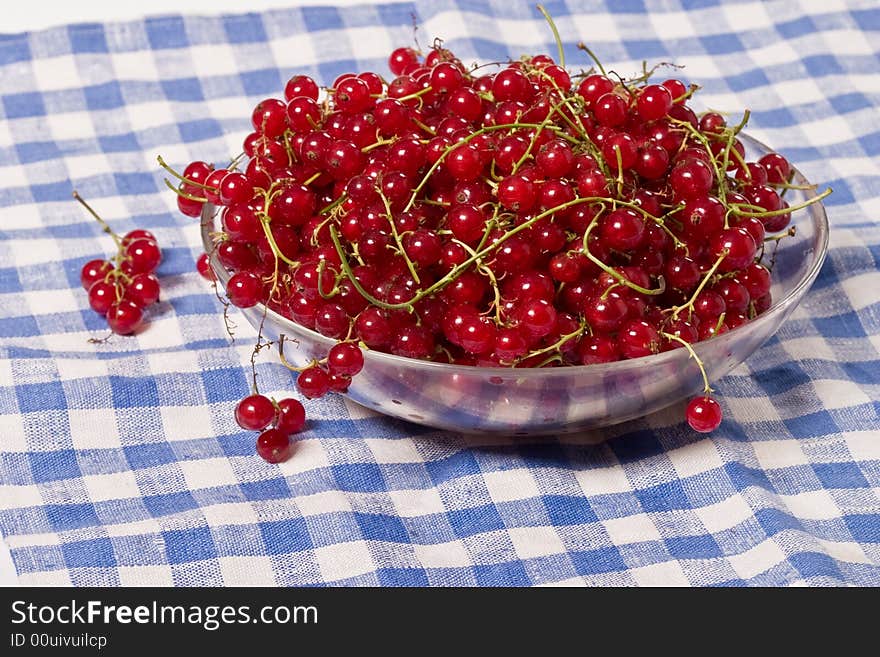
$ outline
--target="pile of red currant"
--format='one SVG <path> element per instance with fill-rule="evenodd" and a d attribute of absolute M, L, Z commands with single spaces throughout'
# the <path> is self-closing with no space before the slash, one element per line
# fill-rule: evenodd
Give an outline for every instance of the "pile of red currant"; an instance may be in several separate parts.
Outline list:
<path fill-rule="evenodd" d="M 215 234 L 215 258 L 232 273 L 225 291 L 230 303 L 243 309 L 260 304 L 339 342 L 324 360 L 299 369 L 298 388 L 307 398 L 344 390 L 363 365 L 362 347 L 411 358 L 491 367 L 548 367 L 605 363 L 685 347 L 703 368 L 690 344 L 724 333 L 759 315 L 771 305 L 770 272 L 762 263 L 765 242 L 784 235 L 793 211 L 783 197 L 793 171 L 784 157 L 775 153 L 748 162 L 739 135 L 749 116 L 732 126 L 717 112 L 696 114 L 687 103 L 697 89 L 675 78 L 652 84 L 650 72 L 629 81 L 604 70 L 601 64 L 574 76 L 548 55 L 527 56 L 486 73 L 484 67 L 467 67 L 439 42 L 424 55 L 408 47 L 390 53 L 390 81 L 373 72 L 345 73 L 325 89 L 303 74 L 289 79 L 282 98 L 267 98 L 256 105 L 242 155 L 225 168 L 194 161 L 176 175 L 179 210 L 198 218 L 206 203 L 220 208 L 223 230 Z M 705 393 L 690 403 L 686 416 L 693 429 L 710 432 L 721 422 L 721 410 L 705 380 Z M 269 400 L 261 401 L 257 421 L 238 419 L 246 428 L 266 428 L 280 411 Z M 204 255 L 198 268 L 208 279 L 213 277 Z"/>
<path fill-rule="evenodd" d="M 154 273 L 161 261 L 161 251 L 153 234 L 145 229 L 134 229 L 120 238 L 75 191 L 74 196 L 102 226 L 103 230 L 112 237 L 117 247 L 117 252 L 110 260 L 96 259 L 88 261 L 81 269 L 80 280 L 83 288 L 87 291 L 90 307 L 105 317 L 109 327 L 113 333 L 124 335 L 132 334 L 142 326 L 144 310 L 159 300 L 160 288 L 159 281 Z"/>

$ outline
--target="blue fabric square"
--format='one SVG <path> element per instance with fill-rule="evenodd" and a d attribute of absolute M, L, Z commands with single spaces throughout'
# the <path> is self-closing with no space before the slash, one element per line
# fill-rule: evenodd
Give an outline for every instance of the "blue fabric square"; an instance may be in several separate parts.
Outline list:
<path fill-rule="evenodd" d="M 213 119 L 197 119 L 199 120 L 186 121 L 179 123 L 178 126 L 183 141 L 188 143 L 216 138 L 223 134 L 223 129 L 220 123 Z"/>
<path fill-rule="evenodd" d="M 53 531 L 59 532 L 99 525 L 100 523 L 93 504 L 50 504 L 45 506 L 45 511 L 51 527 Z"/>
<path fill-rule="evenodd" d="M 840 428 L 834 420 L 831 414 L 826 411 L 820 411 L 818 412 L 791 418 L 784 420 L 785 425 L 792 434 L 801 437 L 814 437 L 823 436 L 839 432 Z"/>
<path fill-rule="evenodd" d="M 216 556 L 216 551 L 209 527 L 197 527 L 190 529 L 164 531 L 162 534 L 169 563 L 178 564 L 199 561 Z"/>
<path fill-rule="evenodd" d="M 48 160 L 52 160 L 61 156 L 61 152 L 56 143 L 47 141 L 35 141 L 18 144 L 15 149 L 18 159 L 21 164 L 26 164 Z"/>
<path fill-rule="evenodd" d="M 139 151 L 141 147 L 135 135 L 131 133 L 106 136 L 99 136 L 99 143 L 103 152 L 124 152 Z"/>
<path fill-rule="evenodd" d="M 155 517 L 177 513 L 181 513 L 188 510 L 199 508 L 191 493 L 187 492 L 174 493 L 146 496 L 142 499 L 144 504 L 151 514 Z"/>
<path fill-rule="evenodd" d="M 263 43 L 268 39 L 264 28 L 262 18 L 257 14 L 244 14 L 246 15 L 224 16 L 222 19 L 229 43 Z"/>
<path fill-rule="evenodd" d="M 679 481 L 672 481 L 667 483 L 651 487 L 636 490 L 635 494 L 641 503 L 646 512 L 655 512 L 689 508 L 690 504 L 684 489 Z"/>
<path fill-rule="evenodd" d="M 105 110 L 116 109 L 125 105 L 120 84 L 118 81 L 112 81 L 103 84 L 88 86 L 83 89 L 87 107 L 92 110 Z"/>
<path fill-rule="evenodd" d="M 285 479 L 281 477 L 261 480 L 250 482 L 244 482 L 240 484 L 240 488 L 246 499 L 253 501 L 275 499 L 283 499 L 289 497 L 291 493 L 290 487 Z M 250 455 L 253 451 L 253 447 L 248 440 L 246 454 Z"/>
<path fill-rule="evenodd" d="M 485 565 L 475 565 L 474 570 L 478 585 L 483 586 L 505 586 L 512 587 L 529 585 L 530 579 L 526 573 L 522 563 L 517 561 Z"/>
<path fill-rule="evenodd" d="M 39 335 L 40 331 L 36 321 L 33 317 L 26 317 L 22 318 L 14 317 L 9 318 L 0 318 L 0 338 L 22 337 Z M 27 401 L 28 406 L 39 405 L 39 402 Z"/>
<path fill-rule="evenodd" d="M 803 530 L 800 522 L 789 514 L 772 508 L 759 509 L 755 514 L 758 521 L 768 536 L 772 536 L 787 529 Z"/>
<path fill-rule="evenodd" d="M 247 95 L 269 95 L 276 94 L 278 89 L 283 85 L 279 71 L 274 69 L 264 69 L 241 72 L 240 77 L 244 90 Z"/>
<path fill-rule="evenodd" d="M 112 389 L 113 403 L 116 408 L 139 408 L 144 407 L 151 408 L 159 406 L 159 399 L 156 384 L 153 380 L 140 377 L 109 376 L 109 382 Z"/>
<path fill-rule="evenodd" d="M 305 522 L 302 518 L 295 518 L 286 520 L 259 523 L 259 527 L 268 554 L 286 554 L 303 551 L 314 547 Z"/>
<path fill-rule="evenodd" d="M 32 56 L 29 44 L 25 39 L 17 38 L 18 39 L 0 40 L 0 67 L 19 62 L 32 60 Z"/>
<path fill-rule="evenodd" d="M 495 506 L 490 504 L 474 507 L 449 511 L 448 516 L 450 525 L 457 536 L 464 537 L 495 530 L 504 529 L 504 524 Z"/>
<path fill-rule="evenodd" d="M 342 19 L 336 7 L 302 7 L 301 12 L 306 28 L 311 32 L 315 32 L 325 30 L 336 30 L 343 27 Z"/>
<path fill-rule="evenodd" d="M 379 568 L 376 572 L 378 577 L 380 586 L 411 587 L 420 586 L 418 587 L 427 586 L 430 584 L 427 574 L 423 569 L 413 568 Z"/>
<path fill-rule="evenodd" d="M 542 497 L 549 516 L 554 525 L 571 525 L 597 522 L 598 518 L 585 497 L 577 497 L 557 495 L 550 495 Z"/>
<path fill-rule="evenodd" d="M 340 490 L 354 492 L 377 492 L 385 489 L 385 484 L 379 465 L 368 463 L 352 463 L 332 466 L 331 469 Z"/>
<path fill-rule="evenodd" d="M 190 102 L 195 101 L 204 101 L 204 96 L 200 83 L 197 78 L 190 77 L 186 78 L 168 79 L 160 81 L 161 86 L 165 95 L 169 100 L 176 101 Z"/>
<path fill-rule="evenodd" d="M 82 475 L 74 449 L 48 452 L 32 452 L 28 454 L 34 479 L 38 483 L 68 479 L 73 479 Z"/>
<path fill-rule="evenodd" d="M 428 463 L 426 468 L 436 486 L 450 480 L 479 473 L 480 468 L 472 452 L 468 450 L 461 450 L 451 456 Z"/>
<path fill-rule="evenodd" d="M 384 514 L 355 513 L 354 516 L 363 533 L 364 538 L 368 540 L 401 543 L 410 543 L 410 537 L 402 521 L 396 517 Z"/>
<path fill-rule="evenodd" d="M 800 552 L 790 556 L 789 560 L 802 576 L 806 578 L 811 577 L 818 577 L 822 576 L 842 579 L 842 575 L 834 560 L 826 554 L 818 552 Z"/>
<path fill-rule="evenodd" d="M 576 572 L 581 575 L 587 575 L 627 570 L 626 566 L 617 548 L 612 547 L 592 550 L 570 552 L 570 556 L 575 568 Z"/>
<path fill-rule="evenodd" d="M 82 568 L 91 567 L 95 568 L 116 566 L 116 560 L 112 543 L 109 538 L 103 537 L 91 540 L 68 542 L 62 543 L 61 548 L 66 563 L 73 563 Z"/>
<path fill-rule="evenodd" d="M 855 541 L 862 543 L 880 543 L 880 513 L 876 514 L 849 514 L 844 516 L 845 523 Z"/>
<path fill-rule="evenodd" d="M 822 463 L 814 464 L 813 467 L 824 488 L 829 489 L 843 489 L 866 488 L 871 486 L 856 463 L 844 462 L 842 463 Z"/>
<path fill-rule="evenodd" d="M 105 32 L 103 26 L 99 24 L 78 24 L 69 26 L 68 31 L 72 52 L 77 54 L 82 53 L 108 53 L 108 47 Z"/>
<path fill-rule="evenodd" d="M 145 194 L 156 192 L 157 188 L 153 175 L 146 173 L 131 173 L 115 172 L 113 176 L 116 186 L 120 193 L 124 195 Z"/>
<path fill-rule="evenodd" d="M 37 92 L 26 92 L 17 94 L 3 95 L 2 100 L 5 114 L 7 119 L 14 119 L 45 116 L 46 112 L 45 105 L 42 96 Z"/>
<path fill-rule="evenodd" d="M 665 539 L 665 543 L 670 554 L 677 559 L 709 559 L 723 556 L 721 551 L 717 543 L 711 535 L 694 535 L 692 536 L 675 537 Z"/>
<path fill-rule="evenodd" d="M 54 410 L 64 410 L 68 407 L 66 397 L 62 383 L 56 380 L 37 384 L 20 384 L 16 386 L 19 408 L 22 413 L 43 412 Z"/>
<path fill-rule="evenodd" d="M 609 445 L 621 463 L 626 464 L 664 453 L 664 449 L 655 432 L 644 430 L 636 430 L 622 435 L 612 440 Z"/>
<path fill-rule="evenodd" d="M 190 44 L 186 31 L 186 27 L 183 18 L 179 16 L 170 16 L 158 18 L 149 18 L 143 21 L 151 48 L 155 50 L 185 48 Z"/>
<path fill-rule="evenodd" d="M 240 399 L 249 394 L 249 386 L 244 372 L 239 368 L 220 367 L 215 369 L 203 370 L 200 374 L 209 403 L 227 402 Z"/>
<path fill-rule="evenodd" d="M 166 443 L 145 443 L 143 444 L 122 447 L 126 457 L 132 469 L 148 468 L 173 462 L 176 458 L 170 446 Z"/>

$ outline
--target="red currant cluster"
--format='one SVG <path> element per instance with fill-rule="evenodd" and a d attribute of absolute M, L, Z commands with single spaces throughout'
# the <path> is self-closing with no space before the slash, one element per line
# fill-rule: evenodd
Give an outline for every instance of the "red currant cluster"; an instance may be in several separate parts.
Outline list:
<path fill-rule="evenodd" d="M 301 431 L 306 423 L 304 406 L 297 399 L 287 398 L 276 402 L 261 394 L 253 394 L 241 400 L 235 410 L 235 418 L 240 427 L 247 430 L 261 431 L 256 446 L 257 453 L 269 463 L 277 463 L 288 459 L 292 450 L 291 436 Z"/>
<path fill-rule="evenodd" d="M 216 233 L 216 257 L 232 274 L 225 291 L 231 304 L 245 309 L 260 303 L 302 325 L 339 341 L 323 367 L 315 362 L 300 373 L 297 386 L 307 398 L 344 390 L 364 361 L 356 344 L 406 357 L 480 366 L 539 367 L 604 363 L 685 347 L 695 359 L 691 344 L 737 327 L 770 307 L 770 272 L 761 262 L 767 234 L 785 230 L 792 210 L 783 198 L 792 170 L 784 157 L 775 153 L 749 163 L 738 135 L 749 117 L 732 127 L 716 112 L 698 115 L 686 104 L 697 88 L 675 79 L 649 84 L 651 72 L 627 81 L 598 68 L 573 77 L 548 55 L 525 57 L 489 74 L 465 66 L 448 50 L 437 44 L 424 57 L 411 48 L 399 48 L 390 55 L 391 82 L 372 72 L 342 74 L 324 93 L 310 77 L 297 75 L 286 84 L 285 99 L 263 99 L 252 112 L 253 132 L 243 140 L 247 166 L 218 169 L 193 161 L 178 178 L 178 205 L 186 215 L 198 216 L 206 202 L 222 207 L 222 232 Z M 706 394 L 692 402 L 687 417 L 695 430 L 710 431 L 720 423 L 720 406 Z M 205 260 L 199 270 L 211 276 Z"/>
<path fill-rule="evenodd" d="M 103 230 L 112 237 L 117 247 L 117 253 L 111 260 L 97 259 L 88 262 L 81 268 L 80 279 L 83 288 L 87 290 L 90 307 L 100 314 L 105 316 L 109 327 L 115 334 L 128 335 L 138 330 L 142 324 L 144 309 L 158 301 L 160 292 L 159 282 L 154 273 L 161 261 L 161 251 L 153 234 L 145 229 L 134 229 L 120 238 L 75 191 L 74 196 L 102 226 Z"/>

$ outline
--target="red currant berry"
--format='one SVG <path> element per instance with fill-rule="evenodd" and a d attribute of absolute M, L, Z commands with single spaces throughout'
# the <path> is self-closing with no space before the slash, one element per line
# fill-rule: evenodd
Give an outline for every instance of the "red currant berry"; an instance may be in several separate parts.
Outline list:
<path fill-rule="evenodd" d="M 112 304 L 106 314 L 106 319 L 111 330 L 115 333 L 122 335 L 127 335 L 135 332 L 141 325 L 143 317 L 143 311 L 138 305 L 128 300 L 124 299 L 123 300 Z"/>
<path fill-rule="evenodd" d="M 267 427 L 275 420 L 276 414 L 276 408 L 270 399 L 260 394 L 253 394 L 241 400 L 237 405 L 235 409 L 235 419 L 239 426 L 244 429 L 259 431 Z"/>
<path fill-rule="evenodd" d="M 144 308 L 158 301 L 160 293 L 160 287 L 158 279 L 153 274 L 143 273 L 134 276 L 125 288 L 123 297 L 129 300 Z"/>
<path fill-rule="evenodd" d="M 297 378 L 296 384 L 301 393 L 308 399 L 314 399 L 322 397 L 329 391 L 330 385 L 330 376 L 326 371 L 317 366 L 312 366 L 302 371 Z"/>
<path fill-rule="evenodd" d="M 263 284 L 261 279 L 254 273 L 250 271 L 243 271 L 235 274 L 228 280 L 226 292 L 230 302 L 237 307 L 242 308 L 248 308 L 253 306 L 261 301 L 263 292 Z"/>
<path fill-rule="evenodd" d="M 691 428 L 700 433 L 708 433 L 713 431 L 719 427 L 722 420 L 722 410 L 717 401 L 707 395 L 706 396 L 694 398 L 688 403 L 686 411 L 686 419 Z"/>
<path fill-rule="evenodd" d="M 338 343 L 331 348 L 328 354 L 328 362 L 327 366 L 330 374 L 352 377 L 359 373 L 363 367 L 364 363 L 363 351 L 355 344 L 350 342 L 345 343 Z"/>
<path fill-rule="evenodd" d="M 264 430 L 257 439 L 256 448 L 257 454 L 265 461 L 273 464 L 282 462 L 286 460 L 290 457 L 292 446 L 289 436 L 283 432 L 274 428 Z"/>
<path fill-rule="evenodd" d="M 88 262 L 81 268 L 80 279 L 82 287 L 88 291 L 94 283 L 105 278 L 113 269 L 113 265 L 109 261 L 101 259 L 96 259 Z"/>

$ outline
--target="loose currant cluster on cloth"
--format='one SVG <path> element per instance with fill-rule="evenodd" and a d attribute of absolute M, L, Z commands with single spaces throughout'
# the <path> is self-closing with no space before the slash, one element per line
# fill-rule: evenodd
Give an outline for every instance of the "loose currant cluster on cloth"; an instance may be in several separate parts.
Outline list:
<path fill-rule="evenodd" d="M 225 291 L 231 304 L 244 308 L 259 304 L 339 342 L 325 359 L 301 370 L 297 387 L 309 399 L 344 389 L 363 365 L 362 348 L 439 362 L 492 367 L 549 367 L 606 363 L 685 347 L 704 370 L 691 345 L 739 326 L 771 307 L 770 271 L 762 262 L 765 242 L 784 236 L 793 210 L 783 198 L 793 172 L 785 157 L 775 153 L 748 162 L 739 135 L 749 115 L 732 126 L 716 111 L 698 115 L 687 103 L 698 88 L 675 78 L 651 83 L 652 69 L 628 81 L 605 69 L 586 46 L 579 44 L 595 66 L 574 76 L 566 70 L 561 44 L 557 61 L 547 55 L 525 56 L 488 73 L 482 66 L 467 67 L 439 41 L 426 53 L 400 47 L 389 55 L 390 82 L 375 72 L 344 73 L 323 91 L 311 77 L 296 74 L 285 86 L 284 99 L 269 98 L 256 105 L 240 161 L 222 169 L 193 161 L 176 177 L 179 210 L 196 218 L 207 203 L 220 207 L 223 230 L 215 234 L 215 258 L 232 273 Z M 722 419 L 703 370 L 706 392 L 688 406 L 687 419 L 697 431 L 712 431 Z M 213 277 L 204 255 L 198 270 Z"/>
<path fill-rule="evenodd" d="M 161 262 L 161 251 L 153 234 L 145 229 L 135 229 L 120 237 L 111 228 L 75 191 L 73 195 L 99 223 L 104 231 L 112 237 L 117 247 L 117 253 L 110 259 L 96 259 L 88 261 L 81 269 L 80 280 L 83 288 L 87 291 L 90 308 L 105 317 L 109 327 L 113 333 L 124 335 L 132 334 L 142 326 L 144 310 L 159 300 L 160 284 L 154 272 Z"/>

